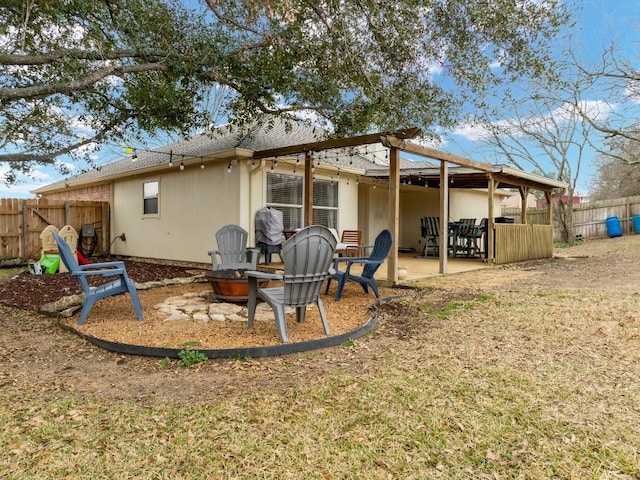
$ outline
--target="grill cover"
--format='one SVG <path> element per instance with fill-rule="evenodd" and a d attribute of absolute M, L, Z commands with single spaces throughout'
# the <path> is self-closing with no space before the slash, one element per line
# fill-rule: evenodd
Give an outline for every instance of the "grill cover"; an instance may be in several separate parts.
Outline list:
<path fill-rule="evenodd" d="M 276 209 L 269 207 L 264 207 L 257 211 L 255 219 L 256 244 L 275 245 L 280 245 L 283 235 L 283 213 Z"/>

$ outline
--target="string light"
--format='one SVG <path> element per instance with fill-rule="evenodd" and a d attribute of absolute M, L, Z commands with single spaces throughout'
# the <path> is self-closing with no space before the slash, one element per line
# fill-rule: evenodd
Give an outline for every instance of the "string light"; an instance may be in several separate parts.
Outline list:
<path fill-rule="evenodd" d="M 231 160 L 228 164 L 227 171 L 227 173 L 231 173 L 232 171 L 232 165 Z"/>
<path fill-rule="evenodd" d="M 183 171 L 185 167 L 184 165 L 184 161 L 182 160 L 181 159 L 180 166 L 181 167 L 179 167 L 181 171 Z"/>
<path fill-rule="evenodd" d="M 204 162 L 201 158 L 201 163 L 200 168 L 203 169 L 205 168 Z"/>
<path fill-rule="evenodd" d="M 173 154 L 171 149 L 169 156 L 169 167 L 173 167 Z"/>

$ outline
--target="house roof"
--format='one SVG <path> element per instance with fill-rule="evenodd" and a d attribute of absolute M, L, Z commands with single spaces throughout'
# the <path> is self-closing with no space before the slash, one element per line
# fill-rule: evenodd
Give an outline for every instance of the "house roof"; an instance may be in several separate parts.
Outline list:
<path fill-rule="evenodd" d="M 159 171 L 171 168 L 169 161 L 195 164 L 216 161 L 232 161 L 240 159 L 257 159 L 292 161 L 303 160 L 307 151 L 313 152 L 313 160 L 331 169 L 340 169 L 361 175 L 382 179 L 389 178 L 389 138 L 399 143 L 400 150 L 436 161 L 415 161 L 400 156 L 400 166 L 403 183 L 435 187 L 439 184 L 440 162 L 445 161 L 460 165 L 449 168 L 450 180 L 454 188 L 487 188 L 489 176 L 493 176 L 503 188 L 527 186 L 547 191 L 556 188 L 567 188 L 564 183 L 503 166 L 494 166 L 426 148 L 406 141 L 419 133 L 416 128 L 391 134 L 373 134 L 336 140 L 326 140 L 326 131 L 298 121 L 287 121 L 276 117 L 242 129 L 231 125 L 217 127 L 208 134 L 201 134 L 151 150 L 134 151 L 132 155 L 37 189 L 32 192 L 38 194 L 55 192 L 71 187 L 106 183 L 120 178 Z"/>
<path fill-rule="evenodd" d="M 174 164 L 181 162 L 186 164 L 215 161 L 229 161 L 254 158 L 254 152 L 283 151 L 288 147 L 315 143 L 327 136 L 325 131 L 301 122 L 289 122 L 276 118 L 269 122 L 261 122 L 244 129 L 231 125 L 218 126 L 209 134 L 201 134 L 171 143 L 153 150 L 134 150 L 133 154 L 115 161 L 36 189 L 32 193 L 48 193 L 67 188 L 108 182 L 116 179 L 171 168 L 169 164 L 170 158 Z M 336 169 L 346 169 L 362 175 L 371 170 L 387 171 L 388 163 L 388 148 L 378 145 L 374 147 L 340 148 L 326 149 L 315 154 L 314 160 Z M 304 156 L 304 151 L 290 155 L 283 155 L 282 160 L 287 158 L 302 160 Z M 402 158 L 400 168 L 409 168 L 414 166 L 414 162 Z M 280 159 L 274 155 L 270 159 Z M 424 164 L 425 168 L 434 164 Z"/>
<path fill-rule="evenodd" d="M 488 180 L 492 177 L 497 181 L 500 188 L 516 188 L 524 186 L 545 191 L 549 191 L 556 188 L 563 189 L 567 187 L 566 183 L 517 170 L 503 165 L 491 165 L 487 171 L 479 171 L 472 168 L 456 166 L 449 167 L 448 174 L 451 188 L 488 188 Z M 431 166 L 427 163 L 420 163 L 416 162 L 412 165 L 402 169 L 402 182 L 418 186 L 437 187 L 440 181 L 440 168 Z M 372 170 L 367 172 L 366 176 L 381 179 L 388 179 L 388 171 Z"/>

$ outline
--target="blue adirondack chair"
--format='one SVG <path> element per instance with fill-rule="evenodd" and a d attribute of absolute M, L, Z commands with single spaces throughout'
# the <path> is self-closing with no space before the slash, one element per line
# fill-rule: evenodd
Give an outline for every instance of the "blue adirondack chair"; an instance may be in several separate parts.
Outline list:
<path fill-rule="evenodd" d="M 285 314 L 285 307 L 294 307 L 296 311 L 296 320 L 300 322 L 304 321 L 307 305 L 317 304 L 325 332 L 328 336 L 330 332 L 322 300 L 319 295 L 324 281 L 328 276 L 337 241 L 330 231 L 322 226 L 314 225 L 304 228 L 286 240 L 282 248 L 282 256 L 284 264 L 284 274 L 280 275 L 254 271 L 246 272 L 249 284 L 249 290 L 247 307 L 248 311 L 248 328 L 252 330 L 256 306 L 259 301 L 263 301 L 269 304 L 273 310 L 280 339 L 284 343 L 288 342 L 288 337 Z M 282 286 L 260 288 L 258 281 L 263 279 L 274 280 L 282 283 Z"/>
<path fill-rule="evenodd" d="M 367 295 L 370 286 L 376 297 L 379 298 L 379 294 L 374 275 L 389 253 L 392 243 L 392 235 L 388 228 L 379 233 L 375 240 L 371 253 L 369 257 L 339 257 L 334 259 L 333 268 L 327 283 L 325 294 L 328 293 L 332 279 L 336 279 L 338 283 L 335 298 L 336 301 L 341 300 L 346 281 L 353 281 L 359 283 Z M 363 265 L 362 273 L 358 275 L 351 273 L 351 269 L 353 265 Z M 347 263 L 344 271 L 339 270 L 339 263 Z"/>
<path fill-rule="evenodd" d="M 221 270 L 226 269 L 239 270 L 244 269 L 251 270 L 255 270 L 260 252 L 260 249 L 247 249 L 248 232 L 238 225 L 231 224 L 223 227 L 216 232 L 216 238 L 218 249 L 207 252 L 212 257 L 212 270 Z"/>
<path fill-rule="evenodd" d="M 61 258 L 70 273 L 79 282 L 85 297 L 80 317 L 77 323 L 81 325 L 85 322 L 87 315 L 93 306 L 98 300 L 122 293 L 129 293 L 138 319 L 143 320 L 142 310 L 134 283 L 128 276 L 123 262 L 119 261 L 79 265 L 76 261 L 69 246 L 55 231 L 53 235 L 56 241 Z M 87 277 L 93 275 L 97 275 L 105 277 L 118 276 L 117 280 L 95 287 L 89 285 Z"/>

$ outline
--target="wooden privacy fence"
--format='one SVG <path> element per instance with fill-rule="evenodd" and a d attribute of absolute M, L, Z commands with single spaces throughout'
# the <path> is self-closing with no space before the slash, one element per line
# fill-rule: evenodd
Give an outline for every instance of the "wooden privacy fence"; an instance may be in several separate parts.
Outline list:
<path fill-rule="evenodd" d="M 553 227 L 549 225 L 498 224 L 495 224 L 495 264 L 503 264 L 552 257 L 553 253 L 553 243 L 552 239 L 553 231 Z"/>
<path fill-rule="evenodd" d="M 573 207 L 573 228 L 575 237 L 588 238 L 601 238 L 607 236 L 606 219 L 610 217 L 618 217 L 623 233 L 629 234 L 634 233 L 633 226 L 633 216 L 640 215 L 640 196 L 584 203 Z M 547 220 L 546 207 L 542 209 L 527 209 L 527 223 L 532 224 L 545 224 Z M 516 224 L 521 222 L 520 208 L 502 208 L 502 216 L 514 217 Z M 561 241 L 562 237 L 559 225 L 554 218 L 554 241 Z"/>
<path fill-rule="evenodd" d="M 91 224 L 95 225 L 99 248 L 97 254 L 109 246 L 109 202 L 68 201 L 55 201 L 40 199 L 6 199 L 0 199 L 0 260 L 17 259 L 25 263 L 28 259 L 39 260 L 41 251 L 40 234 L 49 225 L 54 225 L 59 228 L 65 225 L 71 225 L 80 233 L 82 225 Z"/>

